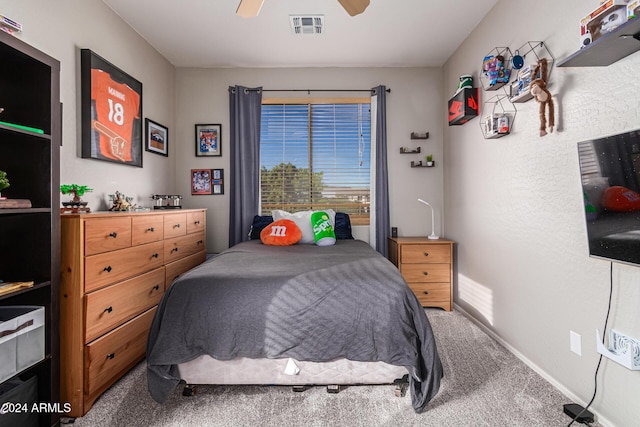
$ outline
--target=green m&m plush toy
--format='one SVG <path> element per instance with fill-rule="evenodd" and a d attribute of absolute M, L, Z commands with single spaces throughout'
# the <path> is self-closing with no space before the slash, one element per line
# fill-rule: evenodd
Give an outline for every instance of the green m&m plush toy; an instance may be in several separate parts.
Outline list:
<path fill-rule="evenodd" d="M 314 239 L 317 246 L 327 246 L 334 245 L 336 241 L 335 233 L 328 214 L 322 211 L 312 213 L 311 218 L 311 222 L 314 235 Z"/>

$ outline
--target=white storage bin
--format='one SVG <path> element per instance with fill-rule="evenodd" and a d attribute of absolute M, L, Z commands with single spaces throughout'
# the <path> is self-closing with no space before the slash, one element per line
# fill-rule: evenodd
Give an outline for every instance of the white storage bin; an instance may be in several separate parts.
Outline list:
<path fill-rule="evenodd" d="M 0 383 L 38 362 L 44 358 L 45 341 L 44 326 L 44 307 L 38 306 L 5 306 L 0 308 Z"/>

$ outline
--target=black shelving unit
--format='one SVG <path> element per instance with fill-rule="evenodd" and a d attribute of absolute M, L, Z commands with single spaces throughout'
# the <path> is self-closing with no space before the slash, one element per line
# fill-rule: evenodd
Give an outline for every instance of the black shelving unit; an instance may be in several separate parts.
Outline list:
<path fill-rule="evenodd" d="M 45 307 L 45 359 L 13 376 L 25 381 L 35 376 L 38 380 L 37 401 L 61 406 L 59 400 L 59 299 L 60 255 L 59 176 L 61 128 L 60 85 L 60 66 L 58 61 L 9 34 L 0 31 L 0 56 L 2 63 L 0 70 L 0 121 L 8 124 L 0 124 L 0 170 L 6 171 L 11 185 L 1 193 L 10 199 L 29 199 L 32 207 L 16 209 L 0 208 L 0 279 L 6 282 L 35 282 L 32 287 L 0 295 L 0 306 L 32 305 Z M 38 414 L 39 426 L 59 426 L 60 411 L 50 410 Z M 17 128 L 10 124 L 25 126 L 33 130 Z"/>

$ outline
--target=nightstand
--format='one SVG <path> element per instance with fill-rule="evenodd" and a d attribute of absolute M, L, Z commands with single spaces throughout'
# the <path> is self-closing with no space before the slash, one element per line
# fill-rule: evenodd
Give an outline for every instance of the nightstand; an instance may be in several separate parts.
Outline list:
<path fill-rule="evenodd" d="M 424 237 L 392 237 L 388 239 L 389 247 L 389 260 L 398 267 L 405 280 L 423 307 L 440 307 L 448 311 L 452 311 L 453 253 L 453 241 L 443 239 L 431 240 Z"/>

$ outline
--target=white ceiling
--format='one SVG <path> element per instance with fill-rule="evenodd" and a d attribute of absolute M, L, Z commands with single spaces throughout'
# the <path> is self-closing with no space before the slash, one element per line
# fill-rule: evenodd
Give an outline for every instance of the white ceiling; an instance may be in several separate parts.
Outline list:
<path fill-rule="evenodd" d="M 336 0 L 265 0 L 259 16 L 255 18 L 241 18 L 235 14 L 239 0 L 102 0 L 111 8 L 169 61 L 176 67 L 386 67 L 442 66 L 451 55 L 495 4 L 499 0 L 373 0 L 363 14 L 351 18 Z M 322 14 L 325 20 L 324 35 L 293 35 L 288 20 L 290 14 Z"/>

